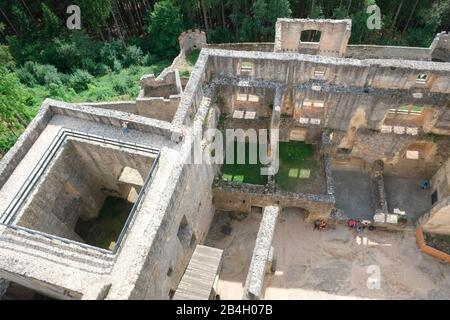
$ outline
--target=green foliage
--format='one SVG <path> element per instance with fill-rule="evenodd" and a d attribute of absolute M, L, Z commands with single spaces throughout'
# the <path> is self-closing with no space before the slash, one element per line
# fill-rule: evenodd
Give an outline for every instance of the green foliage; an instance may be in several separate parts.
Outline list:
<path fill-rule="evenodd" d="M 0 66 L 3 66 L 9 69 L 14 69 L 15 65 L 15 62 L 9 50 L 9 47 L 5 45 L 0 45 Z"/>
<path fill-rule="evenodd" d="M 42 65 L 34 62 L 28 61 L 22 67 L 17 70 L 17 74 L 21 82 L 28 86 L 41 85 L 48 86 L 53 83 L 58 85 L 62 84 L 61 76 L 55 67 L 51 65 Z"/>
<path fill-rule="evenodd" d="M 238 142 L 236 142 L 232 145 L 228 147 L 234 147 L 234 161 L 232 164 L 226 163 L 222 166 L 221 171 L 223 180 L 236 182 L 241 183 L 247 183 L 259 185 L 263 185 L 266 184 L 267 180 L 266 176 L 261 175 L 261 169 L 262 165 L 258 160 L 256 164 L 250 164 L 250 160 L 249 151 L 254 149 L 258 150 L 259 146 L 258 144 L 254 145 L 251 148 L 250 143 L 245 143 L 245 164 L 238 164 Z"/>
<path fill-rule="evenodd" d="M 78 93 L 82 91 L 87 90 L 89 85 L 93 82 L 93 78 L 92 76 L 88 71 L 78 69 L 69 77 L 68 86 L 72 88 Z"/>
<path fill-rule="evenodd" d="M 42 7 L 43 19 L 44 27 L 43 29 L 44 35 L 50 38 L 54 37 L 59 35 L 61 31 L 61 22 L 59 19 L 48 6 L 44 3 L 42 3 Z"/>
<path fill-rule="evenodd" d="M 96 1 L 88 0 L 76 0 L 73 2 L 79 6 L 81 11 L 82 17 L 82 22 L 85 21 L 90 28 L 95 31 L 99 31 L 100 29 L 105 23 L 108 17 L 110 16 L 112 8 L 112 0 L 94 0 Z"/>
<path fill-rule="evenodd" d="M 313 179 L 317 165 L 317 164 L 314 158 L 314 149 L 312 145 L 301 142 L 279 142 L 279 151 L 280 167 L 275 179 L 278 187 L 284 190 L 295 192 L 298 185 L 309 179 Z"/>
<path fill-rule="evenodd" d="M 123 56 L 123 61 L 122 63 L 124 67 L 129 67 L 132 65 L 142 65 L 144 61 L 144 55 L 142 51 L 139 47 L 132 45 L 126 48 L 124 53 Z"/>
<path fill-rule="evenodd" d="M 190 66 L 194 66 L 196 63 L 198 59 L 200 52 L 200 50 L 193 50 L 188 54 L 187 59 L 187 61 Z"/>
<path fill-rule="evenodd" d="M 183 30 L 182 16 L 178 7 L 174 6 L 170 0 L 163 0 L 156 3 L 153 10 L 150 12 L 148 32 L 153 46 L 151 51 L 162 57 L 175 57 L 179 50 L 178 45 L 178 37 Z"/>
<path fill-rule="evenodd" d="M 187 70 L 180 70 L 179 72 L 179 76 L 182 77 L 190 77 L 190 72 Z"/>
<path fill-rule="evenodd" d="M 239 37 L 242 42 L 256 41 L 273 41 L 274 37 L 275 28 L 274 28 L 277 18 L 286 17 L 290 17 L 291 15 L 290 3 L 286 0 L 255 0 L 252 5 L 250 11 L 251 15 L 242 18 L 242 22 L 239 28 L 240 32 Z"/>
<path fill-rule="evenodd" d="M 119 42 L 121 41 L 113 40 L 115 41 L 106 42 L 103 46 L 100 51 L 100 60 L 106 65 L 110 68 L 115 71 L 119 71 L 122 67 L 120 61 L 120 56 L 122 49 L 123 51 L 123 45 Z"/>
<path fill-rule="evenodd" d="M 30 119 L 28 108 L 29 95 L 25 92 L 16 75 L 3 67 L 0 67 L 0 123 L 2 124 L 0 127 L 0 151 L 5 152 L 17 138 L 21 131 L 28 123 Z"/>

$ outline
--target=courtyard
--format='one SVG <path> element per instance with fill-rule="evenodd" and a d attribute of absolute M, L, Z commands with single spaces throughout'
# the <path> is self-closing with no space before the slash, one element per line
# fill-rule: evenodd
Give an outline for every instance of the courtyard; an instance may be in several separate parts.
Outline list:
<path fill-rule="evenodd" d="M 313 230 L 313 225 L 304 221 L 304 217 L 294 209 L 283 210 L 278 219 L 273 244 L 276 261 L 276 273 L 266 275 L 263 299 L 446 299 L 450 293 L 450 267 L 420 252 L 417 247 L 413 229 L 407 229 L 404 234 L 380 231 L 367 231 L 360 237 L 356 237 L 353 231 L 344 226 L 340 226 L 321 232 Z M 206 240 L 206 245 L 224 249 L 223 268 L 220 274 L 217 291 L 221 299 L 241 299 L 259 225 L 261 218 L 261 214 L 239 215 L 222 212 L 216 212 L 212 226 Z M 369 266 L 380 270 L 380 289 L 368 289 L 367 282 L 371 274 Z M 224 224 L 230 232 L 229 236 L 224 233 Z"/>
<path fill-rule="evenodd" d="M 221 176 L 222 180 L 233 182 L 242 183 L 254 184 L 259 185 L 263 185 L 267 183 L 267 176 L 261 175 L 261 170 L 262 166 L 258 154 L 256 161 L 251 161 L 250 153 L 253 149 L 259 152 L 259 147 L 257 143 L 252 143 L 246 142 L 244 145 L 245 149 L 245 162 L 240 164 L 238 153 L 239 153 L 238 148 L 239 143 L 235 141 L 235 143 L 228 148 L 226 152 L 229 152 L 231 147 L 232 146 L 234 149 L 234 156 L 233 163 L 226 163 L 222 166 L 221 171 Z"/>
<path fill-rule="evenodd" d="M 363 172 L 355 168 L 334 167 L 332 171 L 332 175 L 335 185 L 335 194 L 336 202 L 335 206 L 339 209 L 343 211 L 348 218 L 359 219 L 366 219 L 371 220 L 374 214 L 374 210 L 371 195 L 371 181 L 369 176 Z"/>
<path fill-rule="evenodd" d="M 425 190 L 421 188 L 421 179 L 406 178 L 388 175 L 384 177 L 389 212 L 398 213 L 402 214 L 407 219 L 412 222 L 414 222 L 421 216 L 427 212 L 432 207 L 431 198 L 431 194 L 429 190 Z M 398 190 L 402 190 L 402 192 L 398 192 Z"/>
<path fill-rule="evenodd" d="M 325 175 L 321 161 L 318 161 L 315 152 L 315 146 L 311 144 L 307 144 L 303 142 L 292 141 L 288 142 L 279 142 L 279 151 L 280 165 L 279 170 L 275 178 L 276 184 L 279 189 L 286 191 L 298 193 L 307 193 L 320 194 L 325 192 Z"/>

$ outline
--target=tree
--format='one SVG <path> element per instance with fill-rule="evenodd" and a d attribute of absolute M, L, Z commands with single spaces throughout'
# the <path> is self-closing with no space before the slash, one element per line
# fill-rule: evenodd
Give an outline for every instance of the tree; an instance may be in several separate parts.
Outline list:
<path fill-rule="evenodd" d="M 61 30 L 61 23 L 59 19 L 48 6 L 44 3 L 42 3 L 42 8 L 44 27 L 44 32 L 45 36 L 51 38 L 55 37 L 59 35 Z"/>
<path fill-rule="evenodd" d="M 153 46 L 153 52 L 162 57 L 175 57 L 179 50 L 178 45 L 178 37 L 183 30 L 182 16 L 178 7 L 172 4 L 172 2 L 168 0 L 164 0 L 156 3 L 153 10 L 150 12 L 148 32 Z"/>
<path fill-rule="evenodd" d="M 17 137 L 18 135 L 18 130 L 26 126 L 30 118 L 27 112 L 26 102 L 28 95 L 23 88 L 15 74 L 10 72 L 6 68 L 0 67 L 0 122 L 3 124 L 0 127 L 1 131 L 0 142 L 0 149 L 7 150 L 13 142 L 14 140 L 10 136 Z"/>
<path fill-rule="evenodd" d="M 112 8 L 112 0 L 94 0 L 96 1 L 88 0 L 76 0 L 75 3 L 80 7 L 82 19 L 81 22 L 86 21 L 87 24 L 92 30 L 101 34 L 100 29 L 105 23 L 108 17 L 110 16 Z"/>

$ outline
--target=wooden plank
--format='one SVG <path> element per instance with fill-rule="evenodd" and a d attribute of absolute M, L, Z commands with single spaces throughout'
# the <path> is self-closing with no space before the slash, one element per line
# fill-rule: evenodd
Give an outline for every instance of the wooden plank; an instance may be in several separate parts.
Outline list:
<path fill-rule="evenodd" d="M 223 251 L 219 249 L 200 245 L 197 245 L 195 250 L 180 282 L 173 298 L 175 300 L 208 300 L 211 294 L 215 280 L 221 265 Z"/>

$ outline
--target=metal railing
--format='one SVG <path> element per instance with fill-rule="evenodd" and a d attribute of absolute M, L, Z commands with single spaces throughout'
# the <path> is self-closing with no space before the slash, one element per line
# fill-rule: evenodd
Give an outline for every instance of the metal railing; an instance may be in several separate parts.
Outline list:
<path fill-rule="evenodd" d="M 69 129 L 61 128 L 47 150 L 42 156 L 8 206 L 0 218 L 0 224 L 12 229 L 26 232 L 33 235 L 37 235 L 52 240 L 57 240 L 67 244 L 74 245 L 87 249 L 91 249 L 108 254 L 116 254 L 121 247 L 128 228 L 135 218 L 135 212 L 139 209 L 143 199 L 147 192 L 147 188 L 153 179 L 154 173 L 159 162 L 160 154 L 160 150 L 155 148 L 144 145 L 87 133 Z M 119 235 L 113 250 L 108 250 L 75 241 L 17 225 L 12 225 L 16 216 L 20 211 L 28 198 L 39 182 L 62 145 L 70 137 L 76 138 L 86 141 L 91 141 L 148 153 L 156 156 L 147 175 L 138 197 L 132 208 L 128 217 Z"/>

